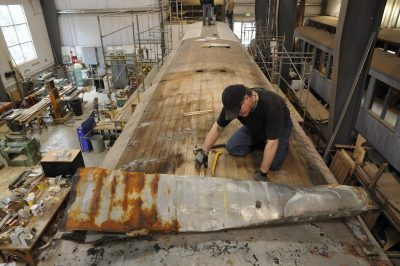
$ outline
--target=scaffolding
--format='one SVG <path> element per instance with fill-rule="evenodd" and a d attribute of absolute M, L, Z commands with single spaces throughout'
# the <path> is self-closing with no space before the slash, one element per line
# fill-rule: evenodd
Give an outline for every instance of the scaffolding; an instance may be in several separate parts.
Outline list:
<path fill-rule="evenodd" d="M 279 89 L 282 82 L 286 83 L 289 89 L 288 93 L 291 99 L 297 99 L 294 86 L 282 76 L 282 65 L 290 65 L 290 70 L 289 75 L 291 79 L 299 81 L 298 89 L 302 89 L 305 87 L 307 90 L 307 98 L 305 101 L 305 106 L 299 105 L 303 112 L 303 120 L 305 119 L 308 102 L 308 94 L 310 89 L 308 83 L 308 78 L 311 73 L 312 67 L 314 63 L 314 59 L 313 52 L 302 51 L 300 52 L 289 52 L 284 48 L 285 40 L 285 36 L 280 36 L 272 33 L 275 31 L 269 27 L 262 27 L 260 22 L 243 24 L 242 23 L 241 34 L 241 40 L 244 45 L 249 44 L 249 52 L 261 69 L 271 82 L 275 88 Z"/>
<path fill-rule="evenodd" d="M 183 10 L 183 3 L 182 1 L 174 0 L 170 0 L 170 21 L 180 21 L 184 19 L 184 15 L 186 14 L 186 11 Z"/>
<path fill-rule="evenodd" d="M 163 64 L 165 57 L 172 51 L 172 30 L 169 24 L 165 23 L 165 19 L 170 11 L 170 6 L 168 2 L 160 0 L 156 6 L 148 6 L 147 10 L 139 12 L 135 10 L 109 13 L 97 16 L 103 55 L 103 61 L 107 76 L 107 86 L 109 94 L 119 88 L 123 88 L 129 86 L 135 89 L 140 85 L 143 90 L 146 88 L 144 81 L 145 77 L 152 67 L 158 67 Z"/>

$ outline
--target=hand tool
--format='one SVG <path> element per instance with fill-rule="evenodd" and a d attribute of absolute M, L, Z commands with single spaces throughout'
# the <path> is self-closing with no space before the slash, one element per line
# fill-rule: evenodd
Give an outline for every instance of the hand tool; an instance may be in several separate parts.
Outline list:
<path fill-rule="evenodd" d="M 222 154 L 222 150 L 221 149 L 217 149 L 214 151 L 212 151 L 216 153 L 215 154 L 213 161 L 212 172 L 212 176 L 215 176 L 215 173 L 218 160 L 219 156 Z"/>

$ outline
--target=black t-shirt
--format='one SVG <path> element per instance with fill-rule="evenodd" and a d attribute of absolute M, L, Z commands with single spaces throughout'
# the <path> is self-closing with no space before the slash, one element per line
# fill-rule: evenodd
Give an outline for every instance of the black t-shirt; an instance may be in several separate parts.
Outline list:
<path fill-rule="evenodd" d="M 260 88 L 251 89 L 258 94 L 259 98 L 256 108 L 251 111 L 247 117 L 236 117 L 242 124 L 246 126 L 261 140 L 272 140 L 284 137 L 284 131 L 290 118 L 290 113 L 283 99 L 278 95 L 270 91 Z M 231 121 L 225 119 L 225 109 L 223 108 L 217 120 L 218 125 L 225 128 Z"/>

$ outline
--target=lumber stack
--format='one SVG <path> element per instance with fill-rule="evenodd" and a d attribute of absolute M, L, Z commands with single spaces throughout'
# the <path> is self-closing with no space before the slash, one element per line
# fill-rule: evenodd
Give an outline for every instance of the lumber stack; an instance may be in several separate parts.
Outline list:
<path fill-rule="evenodd" d="M 49 105 L 50 103 L 50 101 L 48 97 L 46 97 L 33 106 L 27 109 L 23 110 L 23 112 L 16 118 L 14 119 L 20 124 L 26 124 L 30 122 L 34 119 L 39 115 L 42 114 Z"/>
<path fill-rule="evenodd" d="M 392 173 L 383 173 L 379 180 L 377 182 L 374 188 L 374 191 L 384 204 L 382 209 L 385 214 L 397 231 L 400 232 L 400 185 L 396 178 L 394 177 Z M 364 184 L 368 185 L 371 181 L 373 176 L 378 172 L 378 167 L 371 163 L 367 162 L 362 166 L 356 166 L 355 174 L 360 181 Z"/>
<path fill-rule="evenodd" d="M 30 122 L 40 115 L 43 114 L 46 109 L 50 104 L 50 98 L 47 96 L 40 101 L 31 107 L 27 109 L 24 109 L 22 113 L 17 117 L 15 119 L 18 123 L 22 125 Z M 67 95 L 71 93 L 71 95 L 69 95 L 69 98 L 73 98 L 72 95 L 76 96 L 81 91 L 79 90 L 75 90 L 77 91 L 73 92 L 74 88 L 71 84 L 70 85 L 64 86 L 62 90 L 58 93 L 62 96 Z"/>

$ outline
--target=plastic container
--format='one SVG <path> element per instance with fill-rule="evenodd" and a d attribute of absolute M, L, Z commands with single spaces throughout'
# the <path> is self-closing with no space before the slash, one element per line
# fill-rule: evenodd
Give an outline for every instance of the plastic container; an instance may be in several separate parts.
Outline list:
<path fill-rule="evenodd" d="M 94 152 L 98 153 L 103 152 L 105 148 L 105 144 L 102 135 L 93 135 L 90 139 L 93 149 Z"/>
<path fill-rule="evenodd" d="M 77 132 L 78 138 L 81 148 L 82 151 L 85 152 L 89 152 L 91 149 L 91 144 L 89 138 L 90 136 L 87 137 L 82 127 L 78 127 L 80 128 L 77 128 Z"/>
<path fill-rule="evenodd" d="M 93 149 L 90 141 L 90 137 L 93 136 L 92 131 L 95 126 L 95 121 L 94 116 L 95 116 L 94 112 L 90 112 L 92 113 L 87 117 L 87 119 L 82 122 L 80 127 L 77 128 L 77 132 L 78 138 L 81 148 L 82 152 L 88 152 Z"/>
<path fill-rule="evenodd" d="M 83 82 L 82 69 L 82 65 L 78 63 L 75 63 L 73 67 L 74 74 L 75 78 L 76 86 L 83 86 Z"/>
<path fill-rule="evenodd" d="M 76 100 L 71 100 L 69 103 L 73 110 L 73 112 L 75 116 L 79 116 L 83 114 L 82 108 L 82 104 L 80 99 L 74 99 Z"/>

